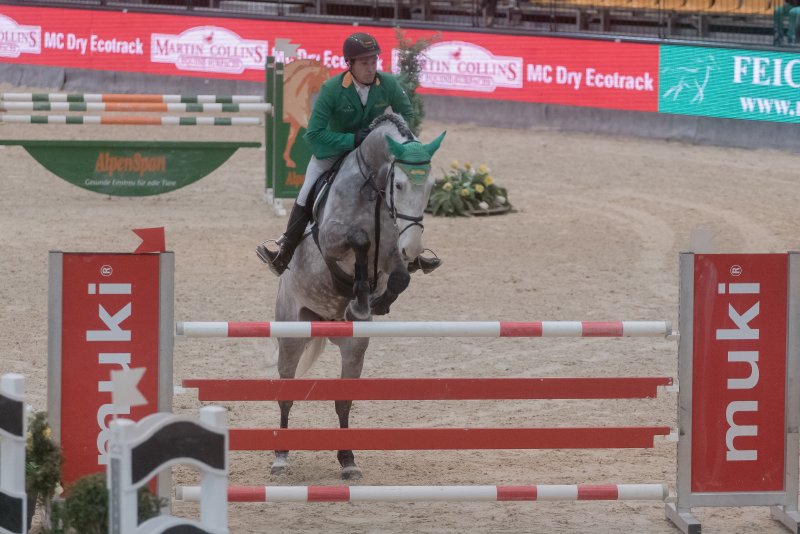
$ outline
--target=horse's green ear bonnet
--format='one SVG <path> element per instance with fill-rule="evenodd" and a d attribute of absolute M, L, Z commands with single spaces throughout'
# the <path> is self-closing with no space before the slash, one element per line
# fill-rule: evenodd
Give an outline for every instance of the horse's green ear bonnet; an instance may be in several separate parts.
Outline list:
<path fill-rule="evenodd" d="M 395 157 L 395 162 L 412 182 L 416 184 L 421 184 L 425 182 L 431 170 L 431 159 L 433 155 L 438 149 L 446 133 L 444 131 L 440 136 L 430 143 L 426 145 L 416 141 L 412 141 L 402 144 L 395 141 L 389 136 L 385 136 L 389 147 L 392 153 Z"/>

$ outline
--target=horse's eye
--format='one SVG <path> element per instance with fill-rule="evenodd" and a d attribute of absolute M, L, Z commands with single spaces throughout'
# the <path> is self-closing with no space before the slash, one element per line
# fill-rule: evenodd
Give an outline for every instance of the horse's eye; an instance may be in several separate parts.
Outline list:
<path fill-rule="evenodd" d="M 395 187 L 398 191 L 402 191 L 403 189 L 403 184 L 401 183 L 397 183 L 396 182 Z"/>

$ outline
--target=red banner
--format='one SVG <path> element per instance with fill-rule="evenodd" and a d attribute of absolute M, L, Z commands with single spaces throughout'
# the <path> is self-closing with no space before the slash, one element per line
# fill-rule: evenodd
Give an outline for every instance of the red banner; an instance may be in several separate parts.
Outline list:
<path fill-rule="evenodd" d="M 692 399 L 692 463 L 691 492 L 783 491 L 784 487 L 784 469 L 786 372 L 788 257 L 784 254 L 765 255 L 699 255 L 695 256 L 694 295 L 694 353 Z"/>
<path fill-rule="evenodd" d="M 342 40 L 354 30 L 353 26 L 189 16 L 7 6 L 0 6 L 0 62 L 170 75 L 263 81 L 266 55 L 316 59 L 337 72 L 346 68 L 341 52 Z M 652 45 L 446 31 L 426 51 L 421 76 L 421 93 L 466 97 L 657 112 L 659 47 Z M 394 28 L 361 28 L 374 34 L 383 47 L 379 67 L 387 72 L 397 68 Z M 412 39 L 433 37 L 432 31 L 408 30 L 405 35 Z"/>
<path fill-rule="evenodd" d="M 63 254 L 61 389 L 61 442 L 65 459 L 63 478 L 68 484 L 80 477 L 103 469 L 107 459 L 108 424 L 115 414 L 136 420 L 158 410 L 159 302 L 159 255 L 101 254 Z M 138 388 L 149 403 L 144 406 L 116 409 L 111 400 L 111 371 L 142 367 L 147 369 Z"/>

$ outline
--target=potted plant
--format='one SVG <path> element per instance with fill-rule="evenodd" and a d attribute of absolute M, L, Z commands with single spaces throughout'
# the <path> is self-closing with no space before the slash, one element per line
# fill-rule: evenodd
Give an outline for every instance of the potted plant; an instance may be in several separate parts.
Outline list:
<path fill-rule="evenodd" d="M 60 493 L 60 481 L 63 458 L 61 448 L 52 440 L 52 432 L 47 420 L 47 412 L 36 412 L 29 418 L 26 448 L 26 463 L 25 467 L 26 485 L 26 492 L 28 496 L 28 528 L 30 528 L 32 520 L 37 504 L 41 506 L 44 513 L 44 524 L 48 522 L 51 502 L 56 495 Z"/>

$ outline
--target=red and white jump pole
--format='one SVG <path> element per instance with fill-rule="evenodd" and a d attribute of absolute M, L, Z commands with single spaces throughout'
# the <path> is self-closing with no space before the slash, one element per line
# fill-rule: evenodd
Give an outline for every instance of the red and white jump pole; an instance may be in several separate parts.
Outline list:
<path fill-rule="evenodd" d="M 186 337 L 259 337 L 279 338 L 336 337 L 665 337 L 673 334 L 670 321 L 612 321 L 602 322 L 580 321 L 548 321 L 526 322 L 488 321 L 373 322 L 344 322 L 177 322 L 176 333 Z"/>
<path fill-rule="evenodd" d="M 668 495 L 667 485 L 658 484 L 618 484 L 598 485 L 579 484 L 569 485 L 491 486 L 486 485 L 472 486 L 234 486 L 228 487 L 228 502 L 435 502 L 439 501 L 460 502 L 531 501 L 630 500 L 649 500 L 664 501 Z M 177 486 L 176 491 L 176 500 L 199 501 L 201 497 L 201 486 Z"/>

